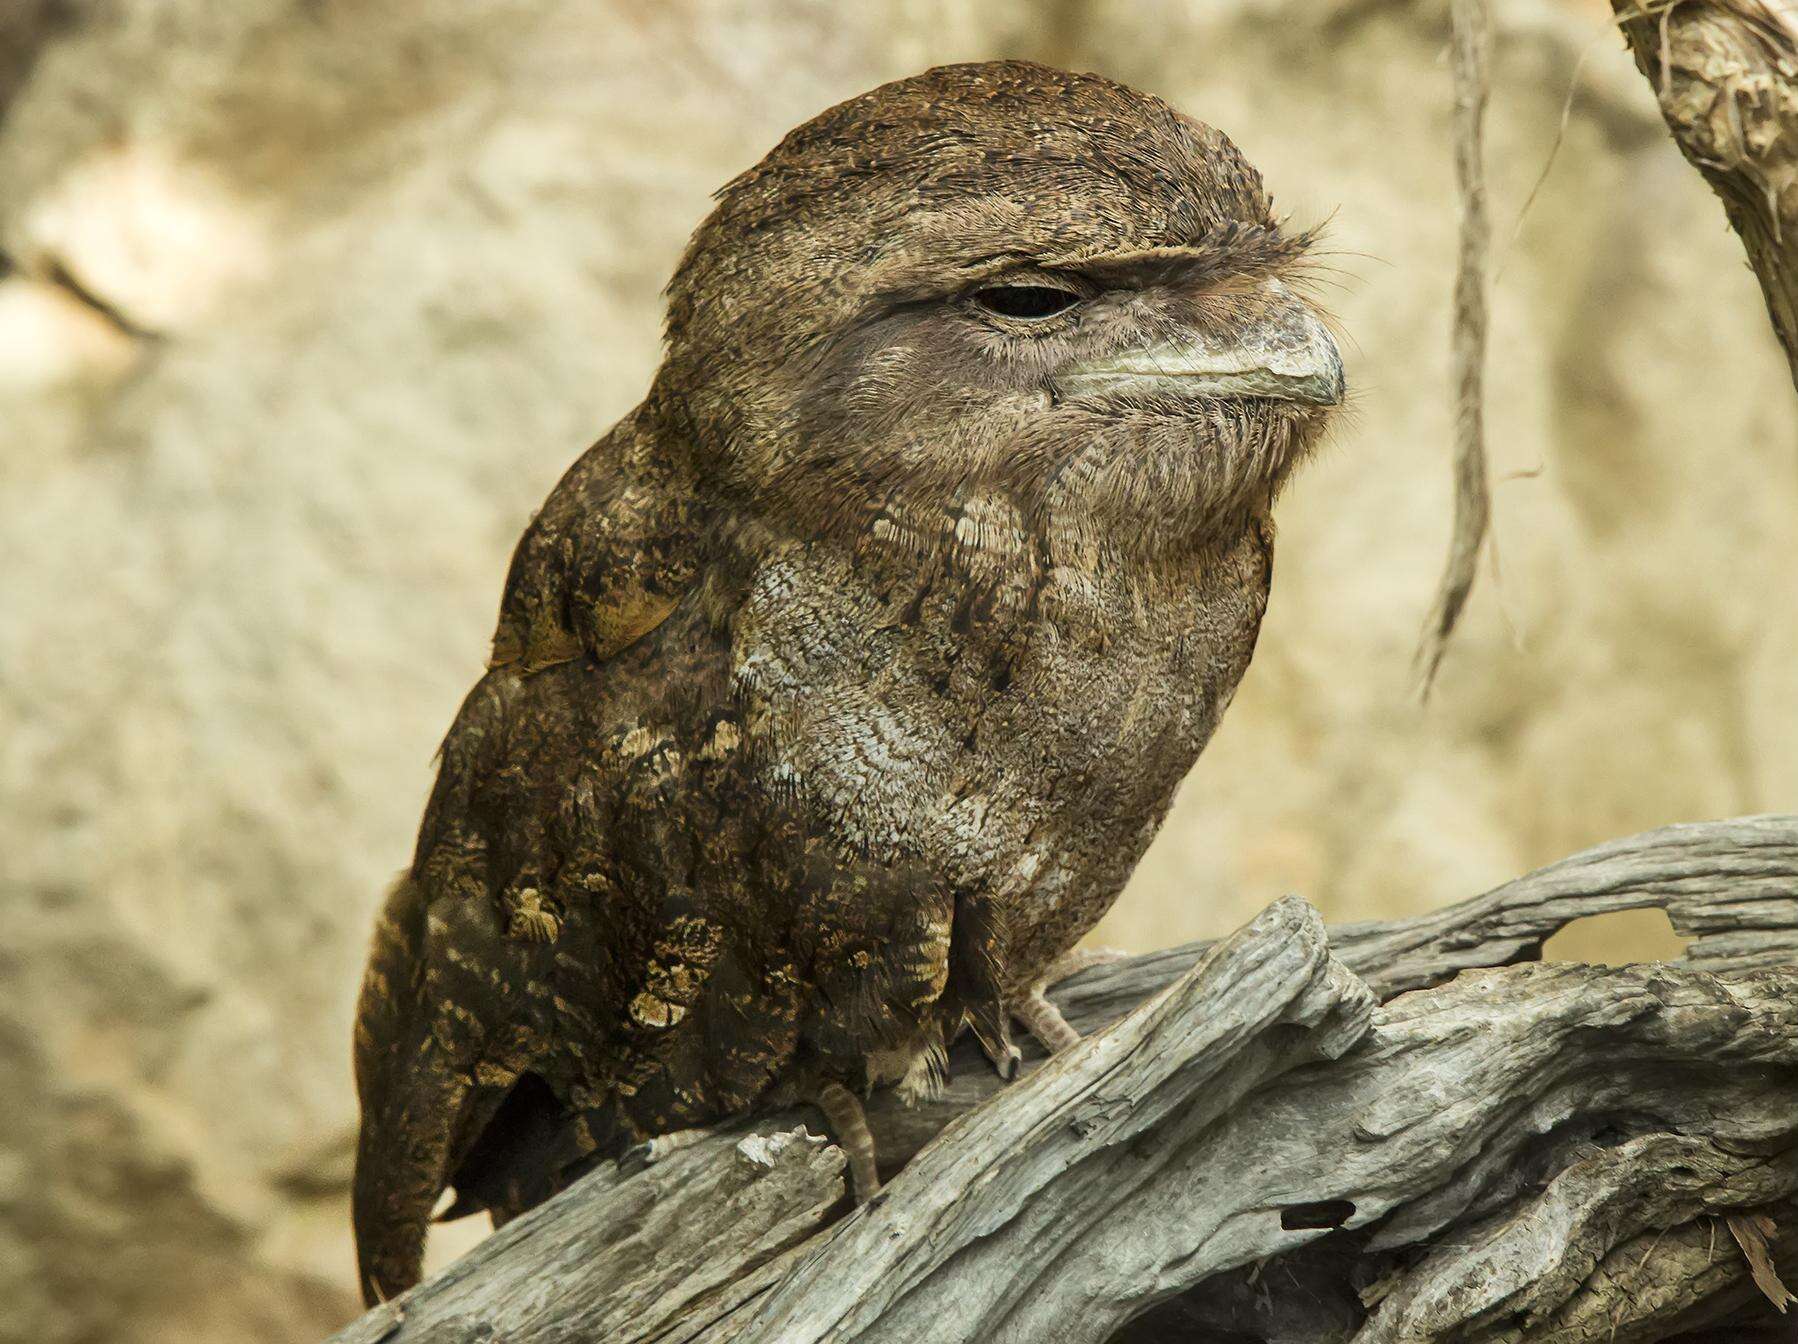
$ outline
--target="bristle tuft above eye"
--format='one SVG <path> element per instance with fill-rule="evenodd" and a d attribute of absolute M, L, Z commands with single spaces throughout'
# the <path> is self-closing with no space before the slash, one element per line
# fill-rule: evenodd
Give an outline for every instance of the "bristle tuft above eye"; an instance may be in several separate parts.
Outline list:
<path fill-rule="evenodd" d="M 1074 292 L 1050 286 L 1028 285 L 989 286 L 977 291 L 971 296 L 977 305 L 994 314 L 1015 319 L 1036 320 L 1055 316 L 1078 304 L 1082 298 Z"/>

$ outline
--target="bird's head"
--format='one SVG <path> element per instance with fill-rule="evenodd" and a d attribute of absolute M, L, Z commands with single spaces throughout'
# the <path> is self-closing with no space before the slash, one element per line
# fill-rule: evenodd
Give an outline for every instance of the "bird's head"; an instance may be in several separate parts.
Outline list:
<path fill-rule="evenodd" d="M 1153 98 L 1098 77 L 1003 61 L 939 68 L 848 100 L 795 130 L 758 165 L 724 188 L 669 287 L 668 357 L 659 382 L 720 472 L 767 508 L 810 527 L 860 521 L 889 501 L 1002 491 L 1025 513 L 1161 546 L 1204 538 L 1208 528 L 1265 504 L 1344 398 L 1341 360 L 1321 317 L 1293 281 L 1307 239 L 1282 233 L 1258 174 L 1224 135 Z"/>

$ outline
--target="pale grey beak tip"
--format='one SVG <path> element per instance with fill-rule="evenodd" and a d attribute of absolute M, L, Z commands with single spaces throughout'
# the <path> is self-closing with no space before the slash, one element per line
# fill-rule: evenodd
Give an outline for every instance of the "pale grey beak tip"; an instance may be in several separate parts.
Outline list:
<path fill-rule="evenodd" d="M 1203 398 L 1261 398 L 1328 407 L 1342 404 L 1347 388 L 1340 353 L 1323 320 L 1306 305 L 1275 289 L 1282 302 L 1261 323 L 1233 333 L 1227 342 L 1195 334 L 1188 339 L 1120 353 L 1064 369 L 1055 380 L 1062 393 L 1072 396 L 1158 395 Z"/>
<path fill-rule="evenodd" d="M 1332 340 L 1329 345 L 1326 358 L 1320 361 L 1320 366 L 1315 373 L 1295 382 L 1293 399 L 1323 406 L 1339 406 L 1346 396 L 1346 381 L 1340 355 Z"/>

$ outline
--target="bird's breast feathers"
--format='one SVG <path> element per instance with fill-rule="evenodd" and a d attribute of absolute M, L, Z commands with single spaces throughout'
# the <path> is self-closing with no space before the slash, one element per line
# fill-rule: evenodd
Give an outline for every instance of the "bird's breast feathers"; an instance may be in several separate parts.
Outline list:
<path fill-rule="evenodd" d="M 817 545 L 794 547 L 766 560 L 754 574 L 733 630 L 731 680 L 768 783 L 802 797 L 831 818 L 845 850 L 876 855 L 927 855 L 957 880 L 990 882 L 993 868 L 1019 864 L 1028 854 L 1069 853 L 1075 866 L 1102 852 L 1134 854 L 1145 816 L 1157 816 L 1206 742 L 1248 662 L 1266 597 L 1266 536 L 1257 528 L 1175 582 L 1148 585 L 1124 569 L 1041 563 L 1043 553 L 997 506 L 987 504 L 945 515 L 944 533 L 972 539 L 964 554 L 943 545 L 933 562 L 902 523 L 891 523 L 888 551 Z"/>

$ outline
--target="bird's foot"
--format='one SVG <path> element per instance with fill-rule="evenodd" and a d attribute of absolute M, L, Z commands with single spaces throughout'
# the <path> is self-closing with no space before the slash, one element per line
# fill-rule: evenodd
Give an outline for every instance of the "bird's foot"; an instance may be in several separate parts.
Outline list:
<path fill-rule="evenodd" d="M 1022 1026 L 1053 1056 L 1077 1043 L 1080 1039 L 1079 1033 L 1071 1026 L 1047 996 L 1043 982 L 1038 982 L 1014 1008 L 1014 1014 Z"/>
<path fill-rule="evenodd" d="M 1013 1010 L 1013 1015 L 1052 1056 L 1077 1043 L 1080 1037 L 1049 998 L 1047 992 L 1050 987 L 1092 966 L 1111 964 L 1124 959 L 1126 954 L 1119 950 L 1107 948 L 1076 948 L 1058 957 Z"/>
<path fill-rule="evenodd" d="M 1011 1014 L 1000 1010 L 992 1013 L 970 1013 L 967 1020 L 979 1045 L 1001 1078 L 1009 1082 L 1018 1075 L 1021 1065 L 1021 1053 L 1012 1040 L 1010 1026 Z"/>
<path fill-rule="evenodd" d="M 821 1085 L 813 1101 L 823 1113 L 835 1140 L 847 1158 L 852 1198 L 858 1207 L 869 1202 L 880 1190 L 874 1141 L 861 1101 L 841 1083 L 829 1082 Z"/>
<path fill-rule="evenodd" d="M 1021 1068 L 1021 1050 L 1008 1039 L 996 1047 L 983 1040 L 980 1043 L 995 1071 L 1002 1079 L 1008 1082 L 1016 1078 Z"/>
<path fill-rule="evenodd" d="M 634 1174 L 661 1160 L 710 1136 L 714 1131 L 706 1127 L 674 1131 L 653 1137 L 627 1149 L 617 1157 L 617 1167 L 623 1173 Z"/>

